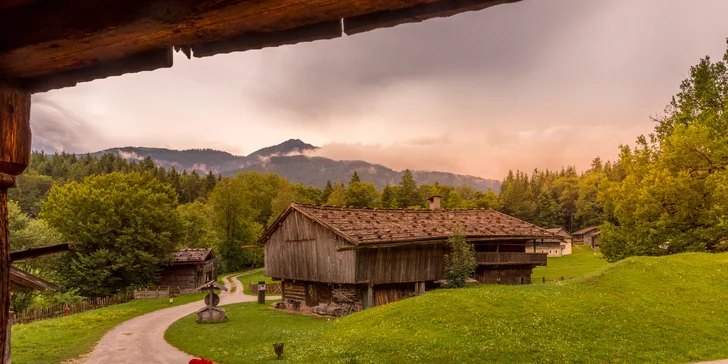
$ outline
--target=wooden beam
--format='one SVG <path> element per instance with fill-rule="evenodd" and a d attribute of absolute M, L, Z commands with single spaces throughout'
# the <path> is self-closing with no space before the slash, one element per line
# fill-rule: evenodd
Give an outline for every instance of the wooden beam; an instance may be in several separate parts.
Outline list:
<path fill-rule="evenodd" d="M 497 5 L 516 2 L 521 0 L 441 0 L 443 1 L 429 2 L 402 9 L 382 11 L 377 12 L 344 19 L 344 31 L 347 35 L 351 35 L 369 31 L 376 29 L 393 27 L 397 25 L 409 23 L 421 22 L 428 19 L 439 17 L 448 17 L 463 12 L 480 10 Z"/>
<path fill-rule="evenodd" d="M 260 49 L 268 47 L 274 47 L 318 40 L 332 39 L 337 38 L 342 36 L 342 29 L 340 20 L 325 22 L 275 32 L 250 32 L 224 40 L 207 43 L 191 45 L 192 50 L 195 58 L 207 57 L 218 54 Z"/>
<path fill-rule="evenodd" d="M 9 356 L 6 352 L 9 342 L 10 302 L 10 253 L 8 235 L 7 189 L 15 185 L 15 176 L 23 172 L 29 163 L 30 157 L 31 135 L 29 120 L 31 96 L 27 91 L 0 84 L 0 363 L 9 362 Z"/>
<path fill-rule="evenodd" d="M 64 243 L 50 246 L 34 248 L 29 248 L 24 250 L 18 251 L 13 251 L 9 254 L 12 262 L 16 262 L 27 259 L 69 251 L 75 249 L 75 245 L 72 243 Z"/>
<path fill-rule="evenodd" d="M 249 245 L 245 246 L 241 246 L 242 249 L 255 249 L 264 248 L 264 245 Z"/>
<path fill-rule="evenodd" d="M 103 63 L 94 61 L 83 68 L 70 70 L 26 80 L 23 84 L 32 92 L 43 92 L 59 88 L 75 86 L 77 83 L 117 76 L 128 73 L 134 73 L 172 67 L 173 63 L 173 51 L 171 46 L 166 48 L 149 50 L 120 59 Z"/>

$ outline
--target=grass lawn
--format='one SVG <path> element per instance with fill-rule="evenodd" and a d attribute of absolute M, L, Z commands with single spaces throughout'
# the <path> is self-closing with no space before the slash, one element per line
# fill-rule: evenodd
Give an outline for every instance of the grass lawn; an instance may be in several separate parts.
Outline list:
<path fill-rule="evenodd" d="M 264 269 L 257 269 L 247 274 L 236 277 L 241 283 L 244 289 L 244 294 L 257 296 L 257 291 L 253 292 L 249 291 L 249 282 L 256 282 L 264 281 L 267 283 L 273 283 L 273 279 L 264 275 Z M 266 296 L 277 295 L 281 294 L 270 294 L 266 293 Z"/>
<path fill-rule="evenodd" d="M 324 321 L 260 309 L 250 305 L 234 309 L 229 324 L 193 328 L 191 317 L 177 323 L 167 333 L 170 342 L 188 352 L 208 357 L 218 363 L 238 363 L 272 360 L 272 343 L 286 342 L 284 359 L 298 363 L 397 363 L 408 362 L 431 363 L 460 362 L 540 363 L 661 362 L 675 363 L 728 358 L 728 304 L 728 254 L 690 253 L 658 258 L 636 257 L 606 266 L 585 277 L 555 284 L 518 286 L 485 285 L 461 290 L 440 290 L 361 312 L 338 320 Z"/>
<path fill-rule="evenodd" d="M 572 254 L 561 257 L 548 257 L 547 266 L 539 266 L 534 269 L 532 275 L 533 283 L 541 283 L 544 276 L 547 281 L 560 280 L 562 276 L 565 279 L 578 278 L 599 270 L 608 264 L 599 251 L 595 257 L 594 252 L 589 245 L 573 245 Z"/>
<path fill-rule="evenodd" d="M 252 302 L 229 305 L 224 306 L 228 319 L 225 323 L 201 325 L 196 323 L 194 315 L 187 316 L 173 324 L 165 333 L 165 339 L 171 344 L 193 355 L 226 364 L 277 361 L 273 348 L 273 343 L 284 342 L 284 354 L 303 350 L 299 342 L 307 340 L 309 336 L 318 336 L 324 327 L 330 327 L 332 323 L 324 319 L 290 314 L 270 309 L 271 303 L 276 301 L 269 301 L 263 305 Z"/>
<path fill-rule="evenodd" d="M 104 334 L 122 322 L 143 314 L 172 306 L 180 305 L 200 300 L 204 297 L 198 294 L 175 297 L 172 305 L 168 304 L 168 299 L 136 300 L 126 303 L 89 311 L 64 317 L 39 321 L 27 324 L 15 325 L 12 329 L 12 355 L 13 363 L 58 363 L 91 351 L 95 344 L 101 339 Z"/>

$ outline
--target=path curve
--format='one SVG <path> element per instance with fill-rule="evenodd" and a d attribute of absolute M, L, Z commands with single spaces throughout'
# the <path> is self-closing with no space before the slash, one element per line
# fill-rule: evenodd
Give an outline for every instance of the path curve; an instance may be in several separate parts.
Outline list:
<path fill-rule="evenodd" d="M 193 357 L 168 344 L 164 339 L 164 333 L 169 326 L 178 320 L 204 307 L 204 303 L 200 301 L 156 311 L 125 321 L 104 335 L 100 341 L 89 354 L 82 359 L 80 363 L 93 364 L 134 364 L 145 363 L 168 364 L 187 364 Z M 240 274 L 223 278 L 225 286 L 229 289 L 235 286 L 235 293 L 225 292 L 220 293 L 221 305 L 225 305 L 243 302 L 257 301 L 257 297 L 243 294 L 243 286 L 237 278 Z"/>

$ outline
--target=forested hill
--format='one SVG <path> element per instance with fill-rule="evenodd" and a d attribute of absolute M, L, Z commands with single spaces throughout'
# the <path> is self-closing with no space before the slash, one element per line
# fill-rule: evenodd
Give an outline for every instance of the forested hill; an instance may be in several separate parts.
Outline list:
<path fill-rule="evenodd" d="M 168 168 L 173 167 L 178 170 L 195 170 L 201 173 L 206 173 L 211 170 L 216 173 L 231 176 L 242 171 L 255 171 L 276 173 L 292 182 L 323 188 L 329 180 L 333 182 L 348 182 L 355 170 L 361 177 L 362 181 L 374 183 L 377 188 L 382 189 L 386 184 L 395 185 L 401 180 L 402 172 L 393 170 L 384 166 L 363 161 L 339 161 L 322 157 L 313 157 L 302 155 L 302 153 L 318 148 L 297 139 L 291 139 L 280 144 L 258 150 L 247 156 L 236 156 L 229 153 L 210 149 L 174 150 L 160 148 L 126 147 L 109 149 L 93 153 L 97 157 L 107 153 L 113 153 L 130 160 L 140 160 L 148 156 L 154 160 L 155 164 Z M 501 185 L 501 181 L 443 172 L 414 171 L 414 175 L 418 182 L 428 184 L 437 183 L 456 186 L 465 184 L 481 191 L 493 190 L 498 191 Z"/>

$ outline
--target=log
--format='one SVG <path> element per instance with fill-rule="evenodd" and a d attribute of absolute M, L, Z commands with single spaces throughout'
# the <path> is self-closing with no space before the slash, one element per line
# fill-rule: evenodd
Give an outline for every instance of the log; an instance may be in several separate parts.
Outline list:
<path fill-rule="evenodd" d="M 30 114 L 30 94 L 26 91 L 0 84 L 0 363 L 9 362 L 10 292 L 10 254 L 8 233 L 7 189 L 13 186 L 15 182 L 15 176 L 23 172 L 30 162 L 31 135 L 29 122 Z"/>

